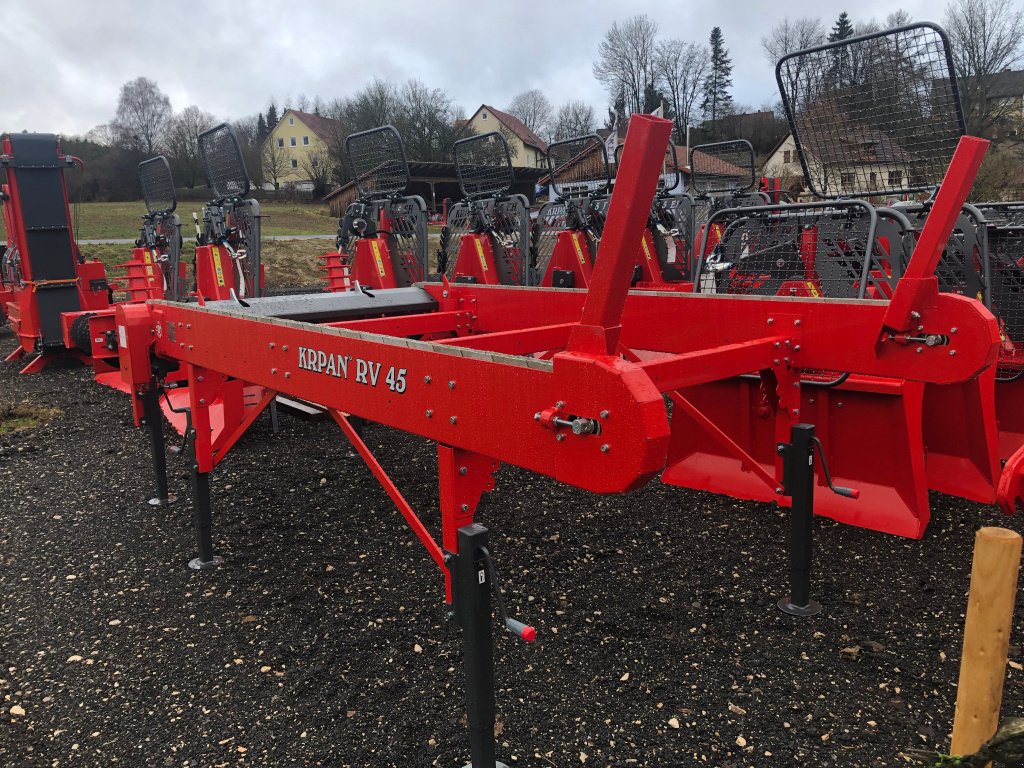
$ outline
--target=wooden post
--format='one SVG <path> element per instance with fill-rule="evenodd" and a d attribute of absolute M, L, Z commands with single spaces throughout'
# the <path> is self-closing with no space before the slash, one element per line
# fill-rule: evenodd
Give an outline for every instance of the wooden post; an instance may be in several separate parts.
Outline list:
<path fill-rule="evenodd" d="M 1009 634 L 1012 622 L 1023 538 L 1015 532 L 1003 528 L 987 527 L 979 530 L 976 536 L 951 747 L 952 755 L 971 755 L 997 731 L 1002 694 L 1006 671 Z"/>

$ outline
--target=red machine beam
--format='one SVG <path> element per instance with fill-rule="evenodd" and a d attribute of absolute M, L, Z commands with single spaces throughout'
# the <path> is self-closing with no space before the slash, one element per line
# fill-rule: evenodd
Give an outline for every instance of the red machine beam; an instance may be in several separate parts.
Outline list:
<path fill-rule="evenodd" d="M 639 363 L 639 367 L 646 372 L 660 391 L 665 392 L 699 384 L 712 380 L 719 380 L 772 367 L 781 361 L 780 345 L 790 340 L 780 336 L 724 345 L 720 347 L 661 358 Z"/>
<path fill-rule="evenodd" d="M 573 330 L 569 347 L 575 351 L 613 354 L 617 347 L 622 313 L 634 269 L 662 169 L 662 164 L 673 125 L 672 121 L 645 115 L 634 115 L 630 122 L 601 241 L 595 260 L 596 265 L 579 326 Z"/>

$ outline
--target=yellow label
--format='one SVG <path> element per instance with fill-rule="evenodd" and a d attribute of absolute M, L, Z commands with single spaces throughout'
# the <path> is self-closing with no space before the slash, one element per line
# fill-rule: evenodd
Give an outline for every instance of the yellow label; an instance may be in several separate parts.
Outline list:
<path fill-rule="evenodd" d="M 805 281 L 811 297 L 819 298 L 820 294 L 814 283 L 811 281 Z"/>
<path fill-rule="evenodd" d="M 217 282 L 218 285 L 222 287 L 225 286 L 225 282 L 221 260 L 221 256 L 219 248 L 213 245 L 212 250 L 212 254 Z"/>
<path fill-rule="evenodd" d="M 378 270 L 380 277 L 382 278 L 386 277 L 386 272 L 380 252 L 379 244 L 375 239 L 370 241 L 371 248 Z"/>
<path fill-rule="evenodd" d="M 645 258 L 649 261 L 651 261 L 651 256 L 646 237 L 642 238 L 642 247 Z"/>
<path fill-rule="evenodd" d="M 479 237 L 475 237 L 474 239 L 478 256 L 481 266 L 483 272 L 487 272 L 488 270 L 487 262 L 481 240 Z"/>
<path fill-rule="evenodd" d="M 153 270 L 151 265 L 152 263 L 150 253 L 149 251 L 144 251 L 144 262 L 147 266 L 145 272 L 148 278 L 153 278 Z"/>
<path fill-rule="evenodd" d="M 579 261 L 582 266 L 586 266 L 586 258 L 579 240 L 579 235 L 576 233 L 572 233 L 572 238 Z"/>

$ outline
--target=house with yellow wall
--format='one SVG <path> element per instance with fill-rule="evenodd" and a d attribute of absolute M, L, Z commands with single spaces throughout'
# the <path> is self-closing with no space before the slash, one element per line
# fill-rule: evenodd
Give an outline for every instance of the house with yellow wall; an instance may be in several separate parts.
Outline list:
<path fill-rule="evenodd" d="M 505 112 L 496 109 L 483 103 L 468 120 L 461 121 L 458 127 L 468 134 L 483 134 L 495 131 L 502 133 L 508 144 L 513 167 L 546 168 L 547 143 L 517 118 Z"/>
<path fill-rule="evenodd" d="M 275 179 L 282 188 L 287 186 L 306 191 L 312 190 L 314 185 L 309 176 L 310 167 L 330 160 L 329 145 L 345 137 L 341 135 L 342 128 L 339 122 L 322 116 L 287 108 L 267 137 L 262 148 L 262 157 L 265 185 L 273 189 Z"/>

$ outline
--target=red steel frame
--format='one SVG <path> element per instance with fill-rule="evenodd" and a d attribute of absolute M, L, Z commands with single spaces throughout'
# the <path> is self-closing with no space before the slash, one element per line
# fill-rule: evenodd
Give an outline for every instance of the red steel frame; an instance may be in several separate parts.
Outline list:
<path fill-rule="evenodd" d="M 449 284 L 422 286 L 438 303 L 437 313 L 334 323 L 327 327 L 162 302 L 117 307 L 122 373 L 136 395 L 151 385 L 150 354 L 187 364 L 199 472 L 210 472 L 252 421 L 247 419 L 215 445 L 206 428 L 209 405 L 227 382 L 243 381 L 266 388 L 265 404 L 277 392 L 322 404 L 342 423 L 348 413 L 433 439 L 440 444 L 443 534 L 441 547 L 449 548 L 459 527 L 471 521 L 480 495 L 490 485 L 493 462 L 508 462 L 595 492 L 616 493 L 639 487 L 668 466 L 673 429 L 662 399 L 667 393 L 681 410 L 700 415 L 679 390 L 755 371 L 776 384 L 780 405 L 775 428 L 780 437 L 800 418 L 800 372 L 809 367 L 930 384 L 949 384 L 975 378 L 995 362 L 999 341 L 996 320 L 978 301 L 939 293 L 933 270 L 963 199 L 988 143 L 964 137 L 949 172 L 962 180 L 944 186 L 912 260 L 914 279 L 896 289 L 893 302 L 718 296 L 628 290 L 638 244 L 643 233 L 671 123 L 655 118 L 635 116 L 589 292 Z M 924 333 L 952 333 L 948 345 L 919 350 L 907 340 L 919 326 Z M 309 349 L 336 363 L 332 369 L 307 361 Z M 579 418 L 600 432 L 576 434 L 568 427 Z M 780 474 L 754 471 L 766 485 L 780 487 Z M 342 362 L 363 369 L 341 375 Z M 501 408 L 494 408 L 493 392 L 503 392 Z M 722 440 L 713 423 L 697 423 Z M 438 341 L 415 341 L 405 337 L 425 335 Z M 399 503 L 411 523 L 416 515 Z"/>

